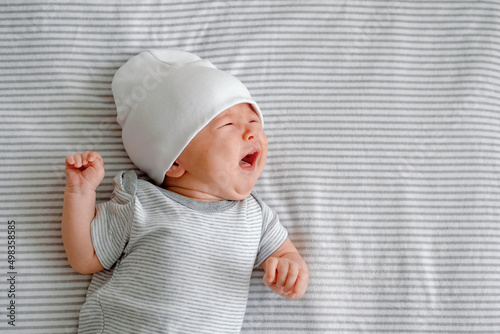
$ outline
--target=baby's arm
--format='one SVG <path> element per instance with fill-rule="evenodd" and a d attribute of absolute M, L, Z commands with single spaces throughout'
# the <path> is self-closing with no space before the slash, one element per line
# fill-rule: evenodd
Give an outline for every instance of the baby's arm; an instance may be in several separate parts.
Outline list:
<path fill-rule="evenodd" d="M 66 156 L 66 186 L 64 198 L 62 221 L 62 232 L 63 242 L 67 257 L 73 269 L 83 274 L 88 274 L 100 271 L 104 269 L 97 257 L 92 243 L 90 227 L 92 221 L 95 215 L 96 189 L 104 177 L 104 170 L 102 157 L 97 152 L 84 152 L 80 154 L 70 155 Z"/>
<path fill-rule="evenodd" d="M 309 280 L 309 271 L 307 265 L 294 246 L 288 237 L 283 244 L 268 258 L 261 264 L 265 271 L 263 280 L 265 285 L 275 292 L 287 299 L 297 299 L 303 296 L 307 288 Z"/>

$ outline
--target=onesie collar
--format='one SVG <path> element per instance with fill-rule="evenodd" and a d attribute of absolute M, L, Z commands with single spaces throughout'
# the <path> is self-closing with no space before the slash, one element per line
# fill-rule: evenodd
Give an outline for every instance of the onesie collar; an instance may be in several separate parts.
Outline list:
<path fill-rule="evenodd" d="M 189 208 L 196 211 L 207 213 L 212 213 L 223 212 L 235 206 L 239 201 L 227 200 L 218 201 L 214 202 L 204 202 L 195 200 L 176 193 L 157 186 L 156 186 L 165 196 L 180 204 Z"/>

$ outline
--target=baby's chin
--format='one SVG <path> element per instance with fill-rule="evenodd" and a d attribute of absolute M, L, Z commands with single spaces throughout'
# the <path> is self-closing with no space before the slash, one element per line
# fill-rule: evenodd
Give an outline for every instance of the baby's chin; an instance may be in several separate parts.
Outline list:
<path fill-rule="evenodd" d="M 229 200 L 236 201 L 240 201 L 246 199 L 251 193 L 253 189 L 252 187 L 252 189 L 245 191 L 235 191 L 224 194 L 224 199 Z"/>
<path fill-rule="evenodd" d="M 245 199 L 250 195 L 253 190 L 255 183 L 253 183 L 246 186 L 240 186 L 242 185 L 235 186 L 232 190 L 226 191 L 224 193 L 223 197 L 227 200 L 240 201 Z"/>
<path fill-rule="evenodd" d="M 251 192 L 247 194 L 236 195 L 234 196 L 227 196 L 226 200 L 235 201 L 240 201 L 245 200 L 249 195 L 250 197 Z"/>

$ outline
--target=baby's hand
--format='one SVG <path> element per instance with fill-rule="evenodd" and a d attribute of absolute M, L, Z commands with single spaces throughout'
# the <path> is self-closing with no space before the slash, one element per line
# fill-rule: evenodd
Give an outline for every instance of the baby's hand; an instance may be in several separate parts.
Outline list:
<path fill-rule="evenodd" d="M 79 192 L 87 190 L 91 190 L 95 191 L 98 186 L 104 177 L 105 172 L 101 155 L 96 152 L 85 151 L 85 152 L 66 156 L 66 169 L 65 167 L 67 185 L 67 189 L 71 191 L 77 191 Z"/>
<path fill-rule="evenodd" d="M 265 274 L 263 280 L 265 285 L 278 294 L 289 300 L 297 299 L 303 296 L 307 288 L 309 279 L 309 273 L 307 269 L 302 267 L 299 263 L 290 259 L 283 257 L 269 257 L 266 261 L 264 269 L 265 269 Z"/>

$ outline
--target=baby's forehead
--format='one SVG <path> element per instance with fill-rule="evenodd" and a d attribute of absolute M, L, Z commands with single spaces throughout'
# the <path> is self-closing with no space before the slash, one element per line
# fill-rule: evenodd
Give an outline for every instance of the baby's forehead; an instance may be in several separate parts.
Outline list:
<path fill-rule="evenodd" d="M 215 120 L 220 119 L 225 117 L 228 116 L 239 114 L 245 115 L 246 114 L 254 114 L 258 116 L 260 115 L 254 109 L 251 104 L 247 103 L 241 103 L 233 106 L 223 111 L 212 120 Z"/>

